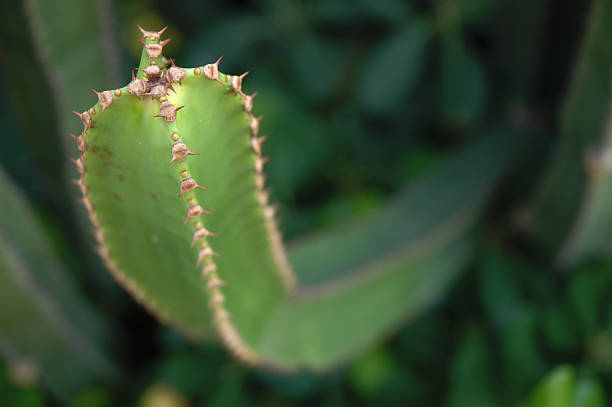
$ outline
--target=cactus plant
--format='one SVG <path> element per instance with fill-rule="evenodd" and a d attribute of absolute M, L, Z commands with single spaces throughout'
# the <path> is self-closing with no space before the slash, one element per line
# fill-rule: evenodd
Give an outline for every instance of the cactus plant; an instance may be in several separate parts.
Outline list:
<path fill-rule="evenodd" d="M 504 134 L 477 141 L 422 183 L 413 186 L 368 220 L 329 235 L 305 241 L 286 254 L 262 171 L 267 158 L 262 155 L 263 137 L 259 135 L 260 118 L 253 113 L 255 94 L 247 95 L 241 87 L 246 74 L 228 75 L 219 71 L 219 61 L 194 68 L 183 68 L 163 56 L 163 31 L 147 31 L 141 28 L 143 49 L 140 64 L 125 87 L 94 92 L 99 100 L 91 109 L 76 113 L 84 124 L 82 134 L 75 136 L 81 155 L 73 160 L 81 177 L 76 180 L 99 246 L 98 251 L 111 273 L 137 300 L 159 318 L 193 338 L 206 338 L 212 325 L 231 352 L 245 362 L 287 370 L 300 368 L 323 369 L 349 358 L 437 297 L 461 268 L 471 247 L 471 231 L 493 185 L 521 147 L 520 140 L 511 140 Z"/>

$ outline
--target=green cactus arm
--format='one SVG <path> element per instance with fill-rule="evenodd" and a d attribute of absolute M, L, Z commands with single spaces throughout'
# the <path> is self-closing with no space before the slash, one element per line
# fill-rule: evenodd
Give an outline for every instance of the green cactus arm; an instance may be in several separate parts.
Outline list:
<path fill-rule="evenodd" d="M 561 263 L 567 265 L 589 255 L 596 254 L 608 249 L 612 236 L 612 219 L 608 211 L 612 190 L 612 179 L 610 175 L 611 115 L 612 110 L 610 76 L 612 65 L 612 49 L 609 45 L 609 39 L 612 34 L 612 4 L 606 0 L 593 2 L 587 28 L 574 74 L 562 112 L 560 126 L 561 138 L 560 145 L 543 180 L 541 192 L 536 201 L 535 212 L 535 236 L 542 246 L 559 259 Z"/>
<path fill-rule="evenodd" d="M 115 373 L 105 349 L 104 324 L 88 305 L 66 274 L 62 263 L 55 255 L 31 208 L 20 193 L 0 169 L 0 195 L 2 199 L 2 210 L 0 214 L 0 300 L 0 353 L 10 363 L 28 361 L 41 375 L 44 382 L 59 398 L 66 399 L 84 386 L 96 380 L 111 378 Z M 73 375 L 76 370 L 80 375 Z"/>
<path fill-rule="evenodd" d="M 126 87 L 99 93 L 98 105 L 80 114 L 85 129 L 77 139 L 82 154 L 75 162 L 81 176 L 78 181 L 99 245 L 99 252 L 113 275 L 144 305 L 158 317 L 196 338 L 207 334 L 211 321 L 230 350 L 244 361 L 285 369 L 322 369 L 345 360 L 380 337 L 401 320 L 415 314 L 435 298 L 463 266 L 471 245 L 470 233 L 492 187 L 521 144 L 505 136 L 491 137 L 460 153 L 442 169 L 408 191 L 365 224 L 349 228 L 295 248 L 293 258 L 300 277 L 317 284 L 296 287 L 296 276 L 287 259 L 265 187 L 258 118 L 253 116 L 253 97 L 242 93 L 243 76 L 219 74 L 218 62 L 191 69 L 160 65 L 158 51 L 162 42 L 159 33 L 143 31 L 145 47 L 139 73 Z M 480 168 L 494 169 L 483 174 Z"/>

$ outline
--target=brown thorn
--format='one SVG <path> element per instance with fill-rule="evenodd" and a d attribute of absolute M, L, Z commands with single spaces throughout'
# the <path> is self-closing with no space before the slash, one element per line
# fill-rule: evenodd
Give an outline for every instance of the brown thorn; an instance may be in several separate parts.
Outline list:
<path fill-rule="evenodd" d="M 88 110 L 83 111 L 85 112 L 80 113 L 76 111 L 71 111 L 80 118 L 86 130 L 94 127 L 93 122 L 93 120 Z"/>
<path fill-rule="evenodd" d="M 213 251 L 211 247 L 207 245 L 207 246 L 198 251 L 198 258 L 196 263 L 196 267 L 198 267 L 201 263 L 204 258 L 211 256 L 218 256 L 218 254 Z"/>
<path fill-rule="evenodd" d="M 217 267 L 215 263 L 209 263 L 203 268 L 202 273 L 202 280 L 212 273 L 216 271 L 217 269 Z"/>
<path fill-rule="evenodd" d="M 188 155 L 200 155 L 190 151 L 187 146 L 184 142 L 178 142 L 173 144 L 171 151 L 172 155 L 172 159 L 170 162 L 170 164 L 176 160 L 183 162 Z"/>
<path fill-rule="evenodd" d="M 180 189 L 179 198 L 180 196 L 181 198 L 184 193 L 189 192 L 197 188 L 198 189 L 206 190 L 206 188 L 199 185 L 197 183 L 192 177 L 187 177 L 182 180 L 180 185 Z"/>
<path fill-rule="evenodd" d="M 168 44 L 171 40 L 171 38 L 169 38 L 165 40 L 160 42 L 160 45 L 163 47 Z"/>
<path fill-rule="evenodd" d="M 188 208 L 188 213 L 183 225 L 184 227 L 188 222 L 189 220 L 201 214 L 205 214 L 209 215 L 213 213 L 203 209 L 199 204 L 194 204 L 194 205 Z"/>
<path fill-rule="evenodd" d="M 77 170 L 80 174 L 83 174 L 85 172 L 85 168 L 81 159 L 75 159 L 71 157 L 69 159 L 75 166 Z"/>
<path fill-rule="evenodd" d="M 257 136 L 253 136 L 251 139 L 251 145 L 253 150 L 257 155 L 261 155 L 262 154 L 262 150 L 261 150 L 263 142 L 266 140 L 266 136 L 265 136 L 258 138 Z"/>
<path fill-rule="evenodd" d="M 176 119 L 176 112 L 185 106 L 175 107 L 171 102 L 165 101 L 160 104 L 160 113 L 153 117 L 159 117 L 163 118 L 167 122 L 174 122 Z"/>
<path fill-rule="evenodd" d="M 221 292 L 218 291 L 213 294 L 212 294 L 210 299 L 209 302 L 209 306 L 213 308 L 221 304 L 225 301 L 225 297 L 224 296 Z"/>
<path fill-rule="evenodd" d="M 201 228 L 196 230 L 194 233 L 193 239 L 190 248 L 194 248 L 193 247 L 197 241 L 208 236 L 217 236 L 210 232 L 203 227 Z M 215 254 L 210 247 L 211 246 L 207 246 L 207 248 L 204 248 L 199 251 L 205 253 L 204 257 L 205 256 L 207 255 L 211 255 Z"/>
<path fill-rule="evenodd" d="M 206 289 L 209 290 L 225 285 L 224 281 L 215 276 L 216 277 L 211 278 L 207 284 Z"/>
<path fill-rule="evenodd" d="M 260 173 L 263 171 L 263 167 L 265 164 L 269 159 L 269 157 L 257 157 L 255 161 L 255 168 L 256 172 Z"/>
<path fill-rule="evenodd" d="M 215 63 L 213 64 L 218 66 L 220 62 L 221 62 L 224 57 L 223 55 L 222 56 L 221 55 Z"/>

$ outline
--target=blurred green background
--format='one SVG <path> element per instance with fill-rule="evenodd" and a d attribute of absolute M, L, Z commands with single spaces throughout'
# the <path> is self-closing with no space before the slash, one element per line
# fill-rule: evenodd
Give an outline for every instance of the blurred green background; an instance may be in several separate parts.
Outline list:
<path fill-rule="evenodd" d="M 96 383 L 69 399 L 69 406 L 287 406 L 291 405 L 356 406 L 599 406 L 612 389 L 612 261 L 607 256 L 592 256 L 562 270 L 532 237 L 534 196 L 559 141 L 561 112 L 589 18 L 591 1 L 516 0 L 236 0 L 218 1 L 178 0 L 52 1 L 75 26 L 99 25 L 106 47 L 99 59 L 106 69 L 103 79 L 86 70 L 79 57 L 48 68 L 55 55 L 45 55 L 45 41 L 56 41 L 64 46 L 81 46 L 81 37 L 42 38 L 33 17 L 36 1 L 7 1 L 2 4 L 0 102 L 1 141 L 0 164 L 29 199 L 80 290 L 113 325 L 113 348 L 126 373 L 121 383 Z M 458 147 L 492 130 L 507 129 L 529 136 L 531 147 L 518 167 L 500 185 L 483 221 L 473 258 L 451 290 L 430 309 L 352 363 L 321 375 L 286 376 L 244 368 L 216 344 L 194 345 L 159 324 L 114 283 L 99 260 L 75 213 L 77 189 L 66 180 L 76 177 L 66 158 L 75 155 L 68 132 L 79 130 L 78 119 L 66 120 L 72 109 L 81 111 L 97 101 L 87 87 L 108 88 L 125 85 L 141 54 L 136 23 L 150 30 L 167 26 L 172 41 L 165 52 L 183 66 L 199 66 L 225 56 L 220 68 L 227 73 L 251 72 L 244 84 L 248 94 L 258 90 L 254 112 L 263 115 L 262 134 L 268 135 L 264 153 L 272 158 L 266 168 L 274 201 L 279 204 L 282 230 L 287 241 L 366 215 L 406 184 L 439 164 Z M 0 406 L 63 405 L 22 362 L 0 364 Z M 62 84 L 90 76 L 91 82 L 78 90 L 80 106 Z M 533 392 L 539 382 L 559 364 L 550 381 L 539 387 L 544 397 Z M 543 400 L 551 394 L 561 396 L 570 391 L 571 402 Z M 82 15 L 79 6 L 95 11 Z"/>

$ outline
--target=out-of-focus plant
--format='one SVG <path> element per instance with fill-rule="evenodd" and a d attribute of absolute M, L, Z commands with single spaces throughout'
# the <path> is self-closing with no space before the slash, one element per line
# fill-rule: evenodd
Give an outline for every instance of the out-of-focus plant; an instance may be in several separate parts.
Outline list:
<path fill-rule="evenodd" d="M 77 1 L 3 3 L 3 15 L 15 16 L 0 27 L 6 92 L 0 117 L 17 137 L 6 137 L 0 159 L 35 204 L 33 211 L 16 187 L 3 187 L 0 220 L 2 280 L 0 335 L 8 369 L 0 370 L 0 395 L 14 404 L 42 405 L 37 377 L 62 401 L 72 397 L 71 405 L 110 405 L 127 393 L 144 406 L 161 401 L 184 405 L 187 398 L 215 405 L 267 403 L 486 406 L 515 405 L 604 406 L 612 358 L 609 289 L 612 273 L 605 256 L 611 240 L 607 214 L 609 158 L 607 153 L 612 6 L 604 0 L 583 4 L 481 0 L 395 1 L 316 1 L 309 3 L 270 0 L 248 7 L 228 2 L 224 7 L 187 0 L 174 5 L 116 1 L 117 13 L 103 0 L 85 9 Z M 167 45 L 157 31 L 144 32 L 139 69 L 125 87 L 116 82 L 121 53 L 115 38 L 135 31 L 134 24 L 159 27 L 168 18 L 175 42 Z M 97 271 L 100 262 L 88 255 L 91 244 L 77 232 L 79 222 L 93 230 L 97 249 L 112 273 L 141 304 L 184 335 L 157 328 Z M 62 169 L 76 149 L 66 135 L 74 126 L 76 108 L 85 128 L 75 136 L 80 154 L 74 161 L 88 221 L 74 216 Z M 120 333 L 114 345 L 137 375 L 129 386 L 114 383 L 106 335 Z M 301 372 L 289 377 L 234 365 L 213 347 L 200 344 L 217 334 L 237 357 L 254 365 Z M 276 223 L 276 199 L 291 243 L 285 250 Z M 567 64 L 581 29 L 577 21 L 586 21 L 574 71 Z M 224 71 L 254 71 L 248 78 L 220 73 L 217 59 L 222 53 Z M 194 67 L 182 68 L 161 55 L 167 50 Z M 110 327 L 91 310 L 92 303 L 114 320 Z M 325 376 L 308 374 L 353 361 Z M 567 362 L 543 380 L 530 397 L 526 396 L 552 367 Z M 85 110 L 94 97 L 83 89 L 96 88 L 97 105 Z M 552 150 L 552 165 L 546 170 L 546 149 Z M 552 112 L 555 102 L 564 105 L 558 117 Z M 560 145 L 547 136 L 559 129 Z M 295 239 L 302 231 L 325 230 Z M 29 334 L 48 327 L 48 336 Z M 567 98 L 557 93 L 568 82 Z M 56 305 L 41 308 L 41 297 Z M 6 384 L 8 375 L 22 390 Z M 382 347 L 381 338 L 397 331 Z M 557 266 L 573 273 L 553 273 Z"/>
<path fill-rule="evenodd" d="M 602 407 L 606 405 L 604 393 L 601 386 L 597 381 L 587 377 L 582 378 L 578 378 L 575 369 L 570 366 L 559 366 L 547 375 L 537 387 L 525 405 L 529 407 Z"/>
<path fill-rule="evenodd" d="M 1 329 L 0 354 L 6 359 L 11 375 L 18 383 L 30 385 L 41 379 L 50 387 L 59 398 L 67 399 L 83 386 L 102 379 L 109 381 L 116 373 L 108 351 L 108 333 L 103 322 L 66 274 L 65 266 L 55 253 L 47 233 L 41 226 L 36 215 L 18 189 L 0 171 L 0 195 L 3 201 L 0 213 L 0 322 Z"/>

